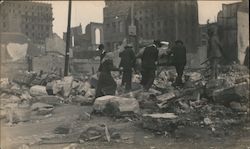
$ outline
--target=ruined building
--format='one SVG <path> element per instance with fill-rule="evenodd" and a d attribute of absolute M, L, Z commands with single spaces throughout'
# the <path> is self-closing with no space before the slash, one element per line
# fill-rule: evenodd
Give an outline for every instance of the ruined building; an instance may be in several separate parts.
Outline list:
<path fill-rule="evenodd" d="M 196 52 L 197 47 L 198 31 L 198 5 L 196 0 L 187 1 L 184 0 L 180 1 L 105 1 L 104 16 L 104 41 L 107 48 L 112 49 L 116 49 L 122 42 L 124 38 L 128 38 L 129 34 L 128 35 L 129 28 L 132 19 L 136 27 L 136 36 L 138 41 L 143 40 L 149 40 L 158 39 L 171 42 L 172 44 L 175 40 L 179 39 L 183 40 L 186 46 L 187 46 L 188 52 L 192 53 Z"/>
<path fill-rule="evenodd" d="M 247 0 L 242 0 L 244 1 L 230 4 L 223 4 L 222 9 L 223 10 L 218 13 L 218 20 L 217 18 L 219 31 L 218 31 L 221 41 L 223 45 L 223 50 L 225 50 L 227 60 L 232 61 L 238 61 L 242 63 L 243 63 L 245 55 L 245 50 L 248 45 L 249 47 L 249 1 Z"/>
<path fill-rule="evenodd" d="M 103 27 L 102 23 L 90 22 L 86 27 L 85 29 L 85 33 L 83 33 L 82 29 L 82 25 L 76 26 L 71 28 L 70 41 L 70 47 L 75 47 L 73 48 L 82 51 L 93 50 L 91 51 L 96 50 L 96 49 L 100 43 L 103 43 Z M 67 33 L 65 31 L 63 34 L 63 38 L 66 43 L 66 37 Z"/>
<path fill-rule="evenodd" d="M 51 4 L 35 2 L 27 1 L 4 1 L 0 6 L 0 32 L 16 32 L 21 33 L 25 35 L 33 42 L 39 44 L 44 44 L 46 38 L 52 35 L 53 31 L 52 32 L 53 23 L 52 23 L 54 19 L 53 18 L 52 8 Z"/>
<path fill-rule="evenodd" d="M 72 49 L 73 55 L 71 63 L 71 72 L 72 74 L 77 73 L 86 74 L 91 72 L 91 73 L 96 71 L 99 65 L 99 60 L 95 62 L 94 57 L 95 57 L 99 55 L 98 51 L 96 51 L 97 48 L 100 43 L 103 43 L 103 24 L 101 23 L 91 22 L 86 26 L 85 31 L 85 33 L 83 33 L 81 24 L 77 26 L 71 28 L 70 41 L 70 49 Z M 66 43 L 66 38 L 67 34 L 65 31 L 63 34 L 63 38 Z"/>

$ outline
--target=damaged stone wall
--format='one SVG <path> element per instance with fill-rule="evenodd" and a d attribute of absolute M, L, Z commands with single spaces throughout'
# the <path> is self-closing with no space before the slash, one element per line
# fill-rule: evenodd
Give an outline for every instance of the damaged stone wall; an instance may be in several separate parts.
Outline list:
<path fill-rule="evenodd" d="M 60 75 L 64 72 L 64 56 L 61 55 L 57 53 L 49 53 L 46 55 L 35 57 L 33 59 L 33 63 L 32 61 L 33 67 L 33 71 L 36 71 L 34 72 L 39 73 L 41 69 L 42 70 L 46 73 L 52 73 L 52 72 L 57 74 Z"/>
<path fill-rule="evenodd" d="M 192 68 L 198 68 L 205 67 L 199 64 L 203 63 L 205 60 L 206 62 L 207 56 L 207 47 L 205 46 L 201 46 L 199 47 L 198 48 L 198 49 L 196 53 L 187 53 L 187 67 Z"/>
<path fill-rule="evenodd" d="M 23 44 L 13 43 L 10 43 L 6 44 L 1 44 L 1 72 L 0 70 L 1 77 L 7 77 L 11 78 L 19 71 L 24 71 L 28 69 L 28 63 L 27 65 L 26 55 L 28 47 L 28 45 L 27 43 Z"/>
<path fill-rule="evenodd" d="M 55 32 L 52 37 L 46 39 L 46 51 L 48 52 L 52 51 L 54 52 L 58 52 L 63 55 L 65 55 L 66 44 L 64 40 L 59 37 Z M 71 58 L 73 56 L 73 52 L 72 49 L 69 49 L 70 55 Z"/>
<path fill-rule="evenodd" d="M 21 60 L 13 62 L 6 62 L 1 64 L 1 68 L 0 73 L 1 71 L 1 77 L 5 78 L 9 77 L 7 78 L 13 78 L 13 76 L 19 72 L 17 71 L 24 71 L 28 70 L 28 65 L 26 60 L 24 59 Z"/>
<path fill-rule="evenodd" d="M 245 51 L 247 47 L 248 45 L 249 47 L 249 14 L 245 12 L 240 12 L 240 10 L 237 14 L 237 18 L 238 30 L 237 36 L 238 42 L 237 41 L 238 49 L 238 58 L 241 64 L 243 64 L 245 56 Z"/>
<path fill-rule="evenodd" d="M 95 74 L 96 73 L 98 69 L 100 62 L 100 60 L 84 59 L 73 59 L 72 61 L 72 65 L 75 73 L 83 73 L 92 74 L 92 68 Z"/>

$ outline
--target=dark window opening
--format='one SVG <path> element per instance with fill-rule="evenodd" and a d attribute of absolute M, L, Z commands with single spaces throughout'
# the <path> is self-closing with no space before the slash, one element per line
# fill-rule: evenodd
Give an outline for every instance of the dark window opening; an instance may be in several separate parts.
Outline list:
<path fill-rule="evenodd" d="M 159 36 L 161 33 L 161 31 L 159 30 L 157 32 Z"/>
<path fill-rule="evenodd" d="M 160 21 L 157 22 L 158 28 L 161 24 Z"/>
<path fill-rule="evenodd" d="M 154 23 L 151 23 L 152 28 L 154 28 Z"/>

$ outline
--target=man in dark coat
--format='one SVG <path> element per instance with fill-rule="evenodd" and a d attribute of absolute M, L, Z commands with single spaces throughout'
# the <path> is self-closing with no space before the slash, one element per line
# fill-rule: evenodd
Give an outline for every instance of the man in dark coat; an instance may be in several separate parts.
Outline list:
<path fill-rule="evenodd" d="M 142 63 L 141 66 L 141 71 L 142 77 L 141 84 L 146 92 L 147 91 L 148 91 L 153 84 L 155 77 L 155 75 L 156 67 L 158 59 L 158 52 L 159 54 L 158 48 L 161 47 L 161 44 L 159 40 L 155 40 L 153 45 L 151 45 L 145 48 L 141 56 Z"/>
<path fill-rule="evenodd" d="M 173 55 L 173 65 L 175 66 L 177 74 L 177 77 L 175 81 L 175 85 L 180 86 L 178 85 L 182 85 L 182 77 L 185 65 L 186 65 L 186 48 L 181 40 L 177 40 L 175 43 L 174 47 L 172 48 L 171 52 Z"/>
<path fill-rule="evenodd" d="M 135 66 L 136 59 L 135 58 L 135 54 L 132 48 L 132 45 L 127 45 L 126 47 L 125 45 L 125 50 L 119 53 L 119 56 L 121 59 L 119 67 L 122 68 L 123 72 L 122 81 L 122 85 L 125 85 L 125 90 L 127 91 L 131 90 L 132 74 L 132 70 Z"/>

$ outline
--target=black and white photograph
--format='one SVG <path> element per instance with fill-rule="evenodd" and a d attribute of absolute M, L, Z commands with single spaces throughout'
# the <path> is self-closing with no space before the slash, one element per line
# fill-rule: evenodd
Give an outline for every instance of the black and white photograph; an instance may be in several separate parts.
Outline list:
<path fill-rule="evenodd" d="M 250 116 L 249 35 L 249 0 L 77 0 L 0 0 L 0 149 L 250 149 Z"/>

